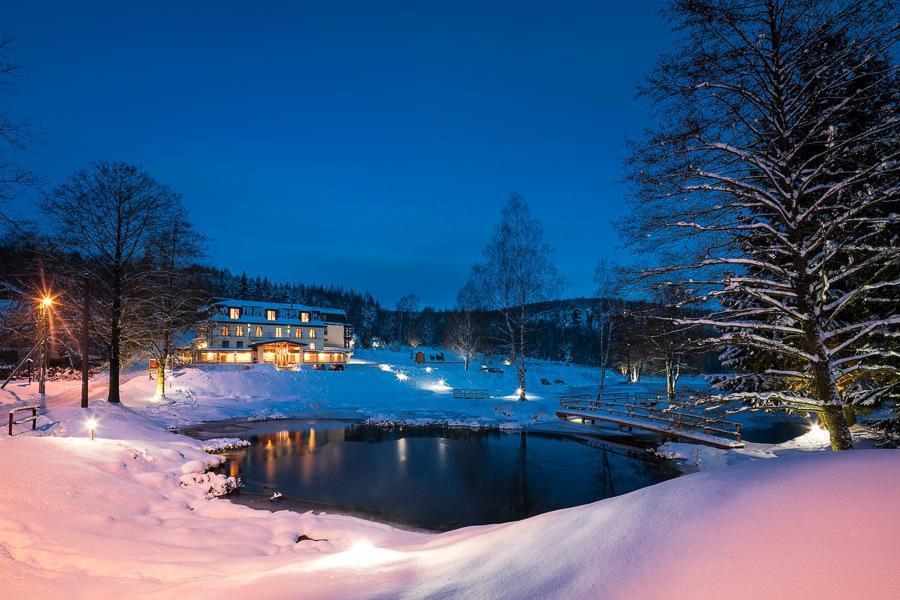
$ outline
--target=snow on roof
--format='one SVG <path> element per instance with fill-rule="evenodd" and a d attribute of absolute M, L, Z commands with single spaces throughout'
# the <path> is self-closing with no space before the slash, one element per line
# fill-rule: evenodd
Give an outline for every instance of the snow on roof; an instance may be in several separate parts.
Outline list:
<path fill-rule="evenodd" d="M 248 300 L 225 298 L 216 298 L 212 301 L 214 305 L 230 307 L 253 307 L 277 309 L 280 308 L 309 311 L 315 311 L 333 314 L 347 315 L 343 309 L 317 306 L 313 306 L 296 303 L 288 303 Z"/>

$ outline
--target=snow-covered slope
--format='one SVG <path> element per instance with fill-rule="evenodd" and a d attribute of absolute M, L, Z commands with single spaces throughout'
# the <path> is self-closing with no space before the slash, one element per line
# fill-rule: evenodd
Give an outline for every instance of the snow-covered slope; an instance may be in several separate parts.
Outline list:
<path fill-rule="evenodd" d="M 900 590 L 900 549 L 900 451 L 860 451 L 796 455 L 687 476 L 601 502 L 502 525 L 469 528 L 438 535 L 408 532 L 348 517 L 259 511 L 206 496 L 216 483 L 197 475 L 212 458 L 196 449 L 199 442 L 165 432 L 128 407 L 99 407 L 104 435 L 93 442 L 85 438 L 78 408 L 59 410 L 53 437 L 19 436 L 0 440 L 0 574 L 0 597 L 86 597 L 447 598 L 885 598 Z"/>
<path fill-rule="evenodd" d="M 123 397 L 127 405 L 143 410 L 160 425 L 175 425 L 242 417 L 368 418 L 378 421 L 432 422 L 437 421 L 460 425 L 514 427 L 555 419 L 554 411 L 559 405 L 559 396 L 571 386 L 596 386 L 599 370 L 547 361 L 529 362 L 527 403 L 516 400 L 517 383 L 513 369 L 505 368 L 502 374 L 483 372 L 476 363 L 467 373 L 461 364 L 415 365 L 409 353 L 384 350 L 368 350 L 359 353 L 346 372 L 324 372 L 305 369 L 298 372 L 276 371 L 272 365 L 260 365 L 248 368 L 237 366 L 208 366 L 178 370 L 172 378 L 166 403 L 153 400 L 153 382 L 139 376 L 124 386 Z M 609 374 L 612 391 L 640 392 L 665 389 L 660 378 L 648 378 L 640 384 L 627 384 L 617 374 Z M 465 400 L 452 397 L 453 388 L 487 389 L 491 397 L 485 400 Z M 684 378 L 695 387 L 704 385 L 700 378 Z"/>

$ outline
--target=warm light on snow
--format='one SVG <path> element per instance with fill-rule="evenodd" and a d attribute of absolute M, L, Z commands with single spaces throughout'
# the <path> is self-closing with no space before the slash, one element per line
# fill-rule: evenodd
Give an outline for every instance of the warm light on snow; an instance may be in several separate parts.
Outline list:
<path fill-rule="evenodd" d="M 98 423 L 97 419 L 94 417 L 90 417 L 85 420 L 85 427 L 89 432 L 90 439 L 93 440 L 94 438 L 94 431 L 97 427 Z"/>
<path fill-rule="evenodd" d="M 392 372 L 392 369 L 393 370 L 391 365 L 385 363 L 381 363 L 380 365 L 379 363 L 379 368 L 383 371 L 388 372 Z"/>
<path fill-rule="evenodd" d="M 826 442 L 830 441 L 830 435 L 827 429 L 822 428 L 818 423 L 812 423 L 810 429 L 809 435 L 814 441 L 819 442 Z"/>
<path fill-rule="evenodd" d="M 320 560 L 318 566 L 331 568 L 342 567 L 361 568 L 397 561 L 405 556 L 403 553 L 388 549 L 375 547 L 369 541 L 359 540 L 348 550 L 331 555 Z"/>

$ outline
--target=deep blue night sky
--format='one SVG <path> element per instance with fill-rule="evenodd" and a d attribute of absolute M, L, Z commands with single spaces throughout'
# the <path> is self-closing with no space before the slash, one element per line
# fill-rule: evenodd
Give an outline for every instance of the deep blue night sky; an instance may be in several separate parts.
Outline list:
<path fill-rule="evenodd" d="M 387 306 L 413 290 L 428 304 L 450 305 L 488 238 L 508 193 L 520 190 L 541 220 L 569 284 L 564 295 L 591 294 L 594 264 L 602 256 L 625 261 L 610 220 L 620 215 L 626 187 L 622 181 L 625 138 L 637 136 L 649 121 L 647 106 L 634 100 L 635 86 L 672 40 L 657 2 L 448 2 L 444 3 L 248 2 L 0 2 L 0 35 L 16 37 L 14 61 L 23 67 L 13 87 L 2 90 L 2 110 L 34 122 L 42 139 L 16 158 L 50 186 L 93 159 L 117 159 L 138 163 L 183 194 L 197 228 L 209 237 L 209 263 L 282 281 L 335 284 L 370 291 Z M 20 214 L 36 217 L 37 190 L 14 207 Z"/>

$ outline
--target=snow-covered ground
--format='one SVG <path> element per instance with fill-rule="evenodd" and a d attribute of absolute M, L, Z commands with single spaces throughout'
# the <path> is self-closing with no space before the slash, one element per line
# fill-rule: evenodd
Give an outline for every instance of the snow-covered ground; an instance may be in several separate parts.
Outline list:
<path fill-rule="evenodd" d="M 560 395 L 572 386 L 597 386 L 598 369 L 541 361 L 530 361 L 528 375 L 528 402 L 517 401 L 517 385 L 513 368 L 500 366 L 505 371 L 501 374 L 483 372 L 477 363 L 467 372 L 461 364 L 415 365 L 410 353 L 385 350 L 368 350 L 357 353 L 345 372 L 327 372 L 304 369 L 300 371 L 276 371 L 272 365 L 242 366 L 206 366 L 176 370 L 170 378 L 166 401 L 154 399 L 155 383 L 144 374 L 135 376 L 122 386 L 123 401 L 127 406 L 142 411 L 152 420 L 162 426 L 182 426 L 199 422 L 239 418 L 271 418 L 284 417 L 372 419 L 376 421 L 441 422 L 458 425 L 514 428 L 554 420 Z M 665 388 L 660 377 L 647 377 L 638 384 L 627 384 L 619 374 L 609 373 L 610 392 L 659 392 Z M 488 390 L 491 397 L 485 400 L 453 399 L 452 388 L 475 388 Z M 62 381 L 48 384 L 48 395 L 78 390 L 79 382 Z M 23 401 L 33 396 L 35 386 L 13 383 L 8 388 Z M 684 377 L 683 386 L 703 388 L 705 383 L 700 377 Z M 13 400 L 14 396 L 0 394 L 0 402 Z"/>
<path fill-rule="evenodd" d="M 449 366 L 430 372 L 412 365 L 406 354 L 379 352 L 365 357 L 372 365 L 354 365 L 346 373 L 277 373 L 270 369 L 187 369 L 176 373 L 167 403 L 152 400 L 153 383 L 140 375 L 124 384 L 122 407 L 94 401 L 86 413 L 97 419 L 96 440 L 87 439 L 85 411 L 76 407 L 77 382 L 51 382 L 48 409 L 37 432 L 0 438 L 0 597 L 142 597 L 395 598 L 448 597 L 471 598 L 787 598 L 890 597 L 899 590 L 900 450 L 867 450 L 844 453 L 787 451 L 777 460 L 748 460 L 734 467 L 689 475 L 614 498 L 506 524 L 467 528 L 440 534 L 409 532 L 346 516 L 259 511 L 212 496 L 230 487 L 227 477 L 204 473 L 218 458 L 201 451 L 202 442 L 168 432 L 167 427 L 206 420 L 274 416 L 345 416 L 397 420 L 433 420 L 514 427 L 552 417 L 560 384 L 541 386 L 539 377 L 565 378 L 565 385 L 588 385 L 594 376 L 592 370 L 543 363 L 532 368 L 534 400 L 523 403 L 502 397 L 514 394 L 512 375 L 466 374 Z M 485 387 L 496 397 L 490 400 L 454 400 L 449 387 Z M 7 405 L 34 400 L 33 389 L 16 384 L 0 398 Z"/>

